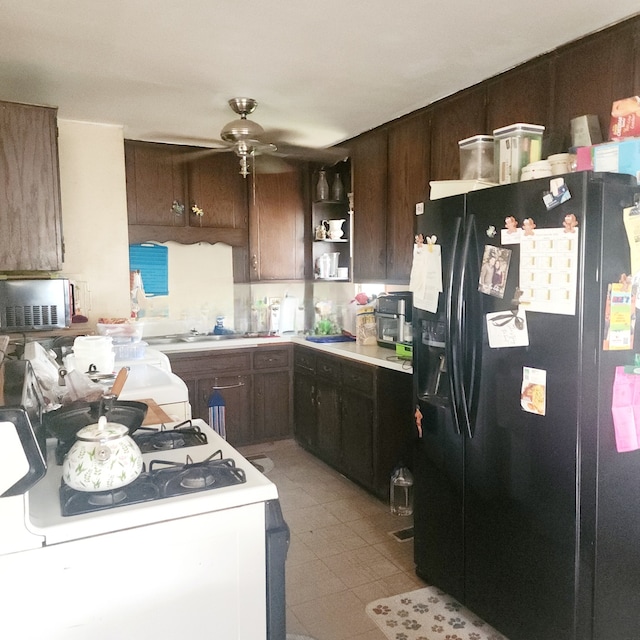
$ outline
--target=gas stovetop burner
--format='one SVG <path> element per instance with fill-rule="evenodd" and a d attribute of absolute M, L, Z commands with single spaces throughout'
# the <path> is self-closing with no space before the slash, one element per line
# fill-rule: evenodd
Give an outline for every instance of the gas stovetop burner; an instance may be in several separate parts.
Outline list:
<path fill-rule="evenodd" d="M 133 439 L 139 447 L 142 453 L 184 448 L 188 447 L 204 445 L 208 442 L 207 437 L 197 425 L 193 425 L 191 419 L 178 425 L 172 429 L 166 429 L 163 424 L 160 430 L 141 427 L 133 434 Z"/>
<path fill-rule="evenodd" d="M 159 460 L 154 460 L 150 462 L 148 471 L 144 470 L 138 478 L 131 483 L 116 490 L 96 492 L 86 492 L 74 490 L 63 482 L 60 488 L 61 511 L 63 516 L 76 515 L 143 502 L 246 483 L 246 476 L 244 470 L 236 466 L 234 460 L 229 458 L 223 459 L 220 449 L 201 462 L 194 462 L 188 454 L 184 463 Z"/>

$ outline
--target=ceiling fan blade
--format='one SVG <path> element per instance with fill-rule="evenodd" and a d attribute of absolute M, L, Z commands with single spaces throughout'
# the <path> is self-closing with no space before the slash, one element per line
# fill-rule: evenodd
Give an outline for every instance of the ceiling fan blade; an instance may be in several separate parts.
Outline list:
<path fill-rule="evenodd" d="M 192 151 L 187 151 L 180 156 L 179 162 L 186 163 L 196 161 L 208 156 L 220 153 L 228 153 L 233 151 L 233 149 L 229 147 L 225 148 L 203 148 L 195 149 Z"/>
<path fill-rule="evenodd" d="M 286 173 L 295 171 L 295 167 L 288 163 L 283 159 L 271 153 L 254 156 L 251 160 L 255 167 L 255 172 L 261 174 L 269 174 Z"/>
<path fill-rule="evenodd" d="M 277 149 L 272 154 L 281 157 L 319 162 L 328 165 L 333 165 L 348 158 L 350 152 L 344 147 L 318 148 L 303 147 L 284 143 L 276 143 Z"/>

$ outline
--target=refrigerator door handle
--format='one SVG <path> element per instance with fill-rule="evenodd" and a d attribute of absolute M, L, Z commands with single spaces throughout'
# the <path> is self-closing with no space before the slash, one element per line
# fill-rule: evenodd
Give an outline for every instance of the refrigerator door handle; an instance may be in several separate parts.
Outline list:
<path fill-rule="evenodd" d="M 456 298 L 457 303 L 455 309 L 455 324 L 458 341 L 458 353 L 457 364 L 460 370 L 458 385 L 462 420 L 469 438 L 473 438 L 473 421 L 472 417 L 475 413 L 473 404 L 477 396 L 478 378 L 479 374 L 478 361 L 479 346 L 475 335 L 470 332 L 476 323 L 469 321 L 480 317 L 477 295 L 474 290 L 474 282 L 478 283 L 479 273 L 472 266 L 477 263 L 477 256 L 471 256 L 471 248 L 477 246 L 472 240 L 475 230 L 475 216 L 471 213 L 467 219 L 460 262 L 460 276 Z"/>
<path fill-rule="evenodd" d="M 446 288 L 445 311 L 445 357 L 448 364 L 450 389 L 451 407 L 454 427 L 458 435 L 462 434 L 460 410 L 460 390 L 461 370 L 459 360 L 459 337 L 456 333 L 456 328 L 454 322 L 454 310 L 459 302 L 455 299 L 456 285 L 456 277 L 458 273 L 459 253 L 458 248 L 460 240 L 462 223 L 462 219 L 458 217 L 455 221 L 454 236 L 454 241 L 452 245 L 451 265 L 448 271 L 448 280 Z"/>

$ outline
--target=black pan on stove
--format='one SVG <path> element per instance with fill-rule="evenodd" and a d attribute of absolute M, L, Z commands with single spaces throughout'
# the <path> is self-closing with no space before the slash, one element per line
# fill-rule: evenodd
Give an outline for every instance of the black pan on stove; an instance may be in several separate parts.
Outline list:
<path fill-rule="evenodd" d="M 43 423 L 48 433 L 62 442 L 69 443 L 74 441 L 77 433 L 81 428 L 97 422 L 101 414 L 102 401 L 92 402 L 80 402 L 43 414 Z M 144 402 L 116 400 L 106 414 L 108 421 L 125 425 L 129 430 L 129 436 L 141 426 L 145 418 L 148 408 Z"/>

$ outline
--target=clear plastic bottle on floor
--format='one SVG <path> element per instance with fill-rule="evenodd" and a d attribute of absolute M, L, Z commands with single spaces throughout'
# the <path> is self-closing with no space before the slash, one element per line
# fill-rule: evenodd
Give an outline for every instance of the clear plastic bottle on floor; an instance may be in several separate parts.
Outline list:
<path fill-rule="evenodd" d="M 390 509 L 392 514 L 400 516 L 409 516 L 413 514 L 413 476 L 409 469 L 403 466 L 398 466 L 392 474 L 390 484 Z"/>

